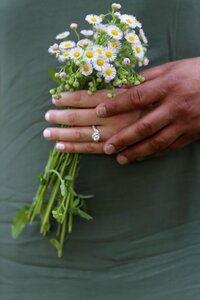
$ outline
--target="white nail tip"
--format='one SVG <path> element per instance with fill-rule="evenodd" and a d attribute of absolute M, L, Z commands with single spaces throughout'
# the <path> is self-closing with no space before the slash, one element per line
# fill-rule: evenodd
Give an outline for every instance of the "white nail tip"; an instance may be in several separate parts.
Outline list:
<path fill-rule="evenodd" d="M 43 133 L 43 135 L 45 138 L 49 138 L 51 135 L 51 131 L 47 129 L 45 129 Z"/>
<path fill-rule="evenodd" d="M 56 149 L 60 150 L 64 150 L 65 146 L 63 145 L 65 144 L 60 143 L 56 144 Z"/>
<path fill-rule="evenodd" d="M 48 111 L 45 115 L 46 122 L 47 121 L 49 121 L 50 117 L 50 115 Z"/>

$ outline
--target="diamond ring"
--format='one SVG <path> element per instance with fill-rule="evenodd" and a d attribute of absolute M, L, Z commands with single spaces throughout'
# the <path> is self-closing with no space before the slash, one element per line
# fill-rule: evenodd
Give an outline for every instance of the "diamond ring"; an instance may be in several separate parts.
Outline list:
<path fill-rule="evenodd" d="M 92 126 L 93 132 L 92 136 L 92 140 L 95 142 L 99 142 L 100 140 L 100 133 L 98 129 L 94 126 Z"/>

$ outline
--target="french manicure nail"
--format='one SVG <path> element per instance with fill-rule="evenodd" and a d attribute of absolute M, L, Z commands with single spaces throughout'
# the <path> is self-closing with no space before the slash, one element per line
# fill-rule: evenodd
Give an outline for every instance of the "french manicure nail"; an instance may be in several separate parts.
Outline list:
<path fill-rule="evenodd" d="M 105 117 L 106 115 L 106 108 L 104 107 L 98 107 L 97 110 L 97 115 L 100 117 Z"/>
<path fill-rule="evenodd" d="M 48 111 L 45 115 L 46 122 L 47 121 L 51 120 L 50 119 L 50 113 Z"/>
<path fill-rule="evenodd" d="M 119 156 L 117 159 L 118 163 L 122 165 L 124 165 L 128 163 L 128 161 L 127 157 L 123 156 Z"/>
<path fill-rule="evenodd" d="M 110 144 L 106 146 L 105 149 L 105 153 L 109 155 L 115 153 L 116 151 L 115 147 L 111 144 Z"/>
<path fill-rule="evenodd" d="M 43 132 L 43 136 L 46 138 L 49 138 L 51 135 L 51 131 L 47 129 L 46 128 Z"/>
<path fill-rule="evenodd" d="M 65 146 L 63 145 L 65 144 L 59 143 L 56 144 L 56 149 L 60 150 L 64 150 Z"/>

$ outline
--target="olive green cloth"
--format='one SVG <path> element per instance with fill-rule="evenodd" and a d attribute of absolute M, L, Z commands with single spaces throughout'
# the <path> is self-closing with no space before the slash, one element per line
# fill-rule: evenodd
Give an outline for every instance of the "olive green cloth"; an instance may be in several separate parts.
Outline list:
<path fill-rule="evenodd" d="M 39 235 L 39 220 L 27 227 L 18 240 L 12 240 L 10 233 L 11 221 L 20 207 L 31 202 L 37 187 L 36 176 L 41 173 L 45 165 L 47 156 L 54 143 L 43 140 L 42 131 L 47 125 L 44 119 L 44 113 L 52 106 L 48 91 L 55 84 L 48 78 L 47 69 L 56 67 L 56 61 L 48 54 L 47 49 L 55 40 L 55 35 L 67 29 L 71 22 L 77 22 L 83 30 L 86 25 L 84 19 L 87 14 L 107 12 L 112 1 L 108 0 L 75 0 L 0 0 L 0 6 L 0 300 L 113 300 L 200 300 L 200 294 L 200 145 L 198 141 L 181 150 L 159 158 L 136 162 L 126 166 L 119 166 L 113 157 L 102 155 L 85 155 L 82 161 L 76 189 L 80 192 L 95 194 L 95 198 L 88 201 L 88 211 L 94 216 L 94 220 L 89 222 L 77 218 L 74 222 L 73 234 L 67 239 L 62 260 L 57 258 L 56 250 L 51 246 L 48 238 L 44 238 Z M 200 41 L 199 37 L 200 19 L 200 0 L 128 0 L 121 2 L 124 13 L 134 14 L 142 21 L 150 46 L 148 53 L 151 62 L 150 66 L 158 65 L 168 61 L 200 55 Z"/>

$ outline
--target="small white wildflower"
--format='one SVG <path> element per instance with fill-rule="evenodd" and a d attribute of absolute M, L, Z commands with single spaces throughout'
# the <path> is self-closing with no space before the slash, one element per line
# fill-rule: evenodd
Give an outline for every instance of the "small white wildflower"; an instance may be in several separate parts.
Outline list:
<path fill-rule="evenodd" d="M 108 47 L 111 47 L 118 51 L 121 47 L 121 42 L 120 42 L 116 40 L 113 40 L 108 42 Z"/>
<path fill-rule="evenodd" d="M 70 57 L 72 60 L 76 60 L 80 58 L 83 54 L 83 52 L 82 48 L 78 47 L 74 47 L 76 48 L 72 48 L 70 51 Z"/>
<path fill-rule="evenodd" d="M 77 29 L 78 25 L 77 23 L 71 23 L 70 28 L 73 29 Z"/>
<path fill-rule="evenodd" d="M 100 32 L 106 32 L 107 30 L 107 29 L 106 25 L 102 24 L 96 24 L 95 27 L 96 30 Z"/>
<path fill-rule="evenodd" d="M 69 36 L 70 34 L 70 32 L 68 31 L 64 31 L 66 32 L 61 33 L 56 36 L 56 40 L 57 38 L 58 40 L 63 39 Z"/>
<path fill-rule="evenodd" d="M 130 63 L 130 59 L 128 58 L 124 58 L 123 62 L 121 63 L 124 65 L 129 65 Z"/>
<path fill-rule="evenodd" d="M 130 32 L 125 35 L 125 39 L 130 43 L 131 43 L 135 44 L 133 43 L 139 43 L 140 42 L 138 37 L 137 34 L 134 33 L 134 32 Z"/>
<path fill-rule="evenodd" d="M 133 51 L 136 57 L 140 59 L 143 59 L 144 57 L 144 52 L 143 48 L 141 44 L 133 44 L 132 48 L 133 46 Z"/>
<path fill-rule="evenodd" d="M 88 62 L 94 61 L 97 57 L 97 53 L 92 49 L 87 49 L 84 53 L 84 59 Z"/>
<path fill-rule="evenodd" d="M 86 36 L 92 36 L 93 35 L 93 31 L 91 30 L 81 30 L 80 33 Z"/>
<path fill-rule="evenodd" d="M 109 48 L 105 48 L 104 53 L 105 58 L 109 61 L 110 61 L 110 62 L 115 60 L 117 56 L 116 52 L 117 51 L 113 48 L 107 47 Z"/>
<path fill-rule="evenodd" d="M 107 34 L 111 37 L 117 40 L 119 40 L 123 37 L 123 33 L 122 32 L 118 27 L 114 25 L 111 25 L 107 27 Z"/>
<path fill-rule="evenodd" d="M 89 24 L 100 24 L 102 21 L 101 17 L 97 15 L 91 14 L 89 15 L 87 15 L 85 19 Z"/>
<path fill-rule="evenodd" d="M 114 3 L 112 4 L 112 8 L 116 10 L 121 9 L 121 5 L 122 4 Z"/>
<path fill-rule="evenodd" d="M 140 32 L 140 36 L 142 40 L 146 45 L 148 42 L 147 38 L 143 30 L 144 29 L 140 29 L 139 34 Z"/>
<path fill-rule="evenodd" d="M 62 51 L 66 51 L 64 50 L 69 49 L 75 47 L 75 42 L 68 40 L 69 41 L 65 41 L 61 43 L 60 43 L 59 47 Z"/>
<path fill-rule="evenodd" d="M 94 60 L 93 65 L 95 69 L 95 70 L 100 71 L 102 71 L 102 68 L 106 65 L 107 61 L 104 56 L 98 56 L 96 60 Z"/>
<path fill-rule="evenodd" d="M 116 70 L 113 65 L 109 64 L 106 64 L 102 69 L 103 76 L 107 82 L 109 82 L 115 78 L 116 74 Z"/>
<path fill-rule="evenodd" d="M 96 44 L 93 48 L 93 49 L 95 52 L 96 53 L 98 54 L 96 55 L 103 55 L 104 54 L 104 50 L 103 46 L 97 45 Z"/>
<path fill-rule="evenodd" d="M 86 75 L 84 76 L 88 76 L 92 74 L 93 70 L 93 68 L 91 64 L 86 62 L 86 63 L 83 64 L 80 69 L 81 74 Z"/>
<path fill-rule="evenodd" d="M 87 46 L 92 47 L 93 46 L 93 42 L 91 40 L 87 39 L 82 39 L 78 41 L 77 45 L 80 47 L 89 47 Z"/>
<path fill-rule="evenodd" d="M 127 24 L 129 27 L 134 28 L 136 27 L 135 22 L 136 18 L 135 17 L 131 15 L 124 14 L 120 16 L 119 15 L 119 20 L 120 18 L 121 22 Z"/>
<path fill-rule="evenodd" d="M 48 50 L 49 53 L 51 54 L 55 54 L 59 52 L 59 48 L 58 44 L 54 43 L 56 44 L 51 45 Z"/>
<path fill-rule="evenodd" d="M 67 59 L 67 57 L 62 54 L 63 55 L 59 55 L 58 57 L 58 61 L 61 62 L 65 62 Z"/>

